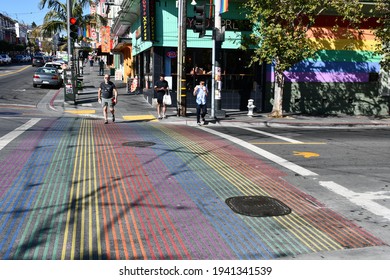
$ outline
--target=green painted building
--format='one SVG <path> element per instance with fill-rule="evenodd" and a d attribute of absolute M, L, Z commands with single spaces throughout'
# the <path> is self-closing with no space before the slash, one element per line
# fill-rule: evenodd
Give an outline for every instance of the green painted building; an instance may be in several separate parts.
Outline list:
<path fill-rule="evenodd" d="M 376 19 L 368 19 L 362 27 L 362 31 L 353 38 L 344 39 L 342 32 L 343 25 L 339 31 L 333 31 L 336 15 L 322 15 L 307 36 L 315 42 L 319 49 L 315 57 L 298 63 L 285 72 L 286 79 L 283 108 L 286 112 L 316 114 L 350 114 L 387 115 L 389 111 L 389 92 L 386 73 L 382 73 L 379 62 L 381 58 L 374 53 L 376 42 L 373 33 Z M 124 0 L 122 6 L 127 8 L 122 11 L 123 19 L 130 27 L 132 50 L 133 75 L 139 78 L 139 87 L 150 102 L 153 95 L 153 86 L 161 73 L 165 74 L 174 93 L 177 89 L 177 77 L 178 11 L 175 0 Z M 230 0 L 228 12 L 222 13 L 222 24 L 226 31 L 220 54 L 222 87 L 221 92 L 221 109 L 247 110 L 248 99 L 253 99 L 258 111 L 270 112 L 272 108 L 274 74 L 272 65 L 260 65 L 248 67 L 251 53 L 239 50 L 243 36 L 251 33 L 251 28 L 245 16 L 245 11 L 242 7 L 243 0 Z M 199 80 L 205 80 L 211 90 L 212 44 L 212 28 L 213 24 L 212 7 L 206 2 L 207 25 L 206 36 L 199 38 L 199 34 L 193 31 L 194 6 L 187 0 L 185 65 L 187 101 L 187 107 L 195 107 L 192 90 Z M 190 71 L 195 68 L 202 68 L 195 74 Z M 353 48 L 345 49 L 352 44 Z"/>

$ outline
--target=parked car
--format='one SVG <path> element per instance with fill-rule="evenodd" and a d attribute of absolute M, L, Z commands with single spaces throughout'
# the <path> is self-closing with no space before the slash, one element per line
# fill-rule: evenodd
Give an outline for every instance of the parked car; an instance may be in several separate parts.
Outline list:
<path fill-rule="evenodd" d="M 68 62 L 62 59 L 57 59 L 52 62 L 54 62 L 64 64 L 68 64 Z"/>
<path fill-rule="evenodd" d="M 53 86 L 59 88 L 63 85 L 63 80 L 60 74 L 56 68 L 52 67 L 41 67 L 37 68 L 33 75 L 33 87 L 37 87 L 38 85 L 43 86 L 43 85 L 48 86 Z"/>
<path fill-rule="evenodd" d="M 48 62 L 46 63 L 45 63 L 44 67 L 53 67 L 57 69 L 60 74 L 62 74 L 63 70 L 62 65 L 62 63 L 56 62 Z"/>
<path fill-rule="evenodd" d="M 14 57 L 14 61 L 18 63 L 21 63 L 26 62 L 26 59 L 24 55 L 17 55 Z"/>
<path fill-rule="evenodd" d="M 45 63 L 46 62 L 51 62 L 52 60 L 52 56 L 44 56 Z"/>
<path fill-rule="evenodd" d="M 30 62 L 32 60 L 30 55 L 24 55 L 25 59 L 26 62 Z"/>
<path fill-rule="evenodd" d="M 35 66 L 40 67 L 44 66 L 45 62 L 44 57 L 42 56 L 34 56 L 32 60 L 32 66 L 35 67 Z"/>
<path fill-rule="evenodd" d="M 9 54 L 0 54 L 0 56 L 2 59 L 2 64 L 10 64 L 11 62 L 11 57 L 7 55 Z"/>

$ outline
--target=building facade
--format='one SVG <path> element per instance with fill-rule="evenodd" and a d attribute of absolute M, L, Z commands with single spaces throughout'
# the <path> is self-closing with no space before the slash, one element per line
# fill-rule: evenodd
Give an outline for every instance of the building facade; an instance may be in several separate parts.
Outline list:
<path fill-rule="evenodd" d="M 178 36 L 178 9 L 175 0 L 158 1 L 154 0 L 124 0 L 121 5 L 123 9 L 114 24 L 113 30 L 127 30 L 117 37 L 118 44 L 114 44 L 114 52 L 120 51 L 125 63 L 132 65 L 132 69 L 128 71 L 129 77 L 138 79 L 138 88 L 150 102 L 153 95 L 152 88 L 161 73 L 165 74 L 173 92 L 177 91 L 177 56 Z M 239 1 L 229 3 L 230 11 L 222 15 L 222 24 L 225 28 L 225 40 L 222 44 L 221 51 L 222 77 L 222 108 L 227 109 L 235 109 L 240 108 L 245 109 L 249 98 L 253 98 L 260 101 L 255 95 L 260 95 L 260 86 L 254 87 L 255 71 L 254 67 L 248 67 L 250 59 L 249 54 L 239 50 L 240 44 L 243 34 L 249 34 L 250 28 L 244 14 L 240 13 Z M 207 86 L 211 89 L 212 43 L 213 10 L 211 5 L 206 7 L 207 20 L 206 37 L 199 38 L 199 34 L 193 31 L 194 6 L 187 0 L 186 33 L 186 57 L 185 61 L 187 105 L 191 107 L 196 105 L 192 93 L 193 88 L 201 79 L 206 81 Z M 127 48 L 131 49 L 131 60 L 122 50 Z M 193 68 L 200 69 L 194 73 Z M 257 70 L 262 70 L 259 66 Z"/>
<path fill-rule="evenodd" d="M 337 16 L 331 15 L 319 16 L 315 25 L 307 35 L 319 47 L 315 57 L 298 63 L 285 72 L 286 80 L 283 102 L 285 112 L 316 114 L 343 114 L 387 115 L 389 110 L 387 75 L 380 70 L 380 57 L 374 53 L 377 43 L 373 34 L 377 19 L 366 19 L 361 31 L 352 38 L 344 37 L 342 30 L 347 26 L 340 26 L 337 32 L 334 27 Z M 178 15 L 177 0 L 122 0 L 121 9 L 113 21 L 114 53 L 115 68 L 120 69 L 119 65 L 124 65 L 128 67 L 126 71 L 122 70 L 124 79 L 136 78 L 138 88 L 150 102 L 153 95 L 153 85 L 161 73 L 165 74 L 173 93 L 177 90 Z M 230 0 L 228 12 L 222 14 L 222 24 L 226 31 L 220 54 L 222 87 L 221 92 L 221 109 L 247 110 L 248 99 L 253 99 L 257 111 L 270 112 L 272 108 L 274 73 L 272 65 L 258 65 L 249 67 L 251 53 L 241 51 L 239 47 L 244 36 L 250 34 L 251 28 L 245 17 L 245 13 L 242 7 L 243 0 Z M 207 23 L 206 35 L 201 39 L 193 30 L 194 6 L 187 0 L 186 11 L 186 40 L 185 59 L 186 101 L 187 107 L 195 106 L 192 89 L 201 80 L 205 80 L 207 85 L 211 90 L 212 42 L 212 34 L 213 18 L 212 5 L 206 5 Z"/>
<path fill-rule="evenodd" d="M 386 76 L 381 70 L 380 63 L 381 57 L 375 53 L 379 43 L 373 33 L 377 23 L 377 18 L 366 18 L 359 31 L 350 30 L 354 37 L 345 35 L 347 26 L 343 24 L 338 16 L 330 15 L 318 16 L 315 24 L 310 30 L 307 35 L 318 48 L 315 57 L 298 63 L 285 72 L 285 92 L 283 108 L 288 112 L 295 112 L 313 114 L 341 114 L 387 115 L 389 111 L 389 103 Z M 267 65 L 267 81 L 266 100 L 271 100 L 274 77 L 272 66 Z M 268 102 L 263 110 L 269 111 L 272 109 L 272 105 Z M 337 30 L 333 27 L 337 25 Z"/>

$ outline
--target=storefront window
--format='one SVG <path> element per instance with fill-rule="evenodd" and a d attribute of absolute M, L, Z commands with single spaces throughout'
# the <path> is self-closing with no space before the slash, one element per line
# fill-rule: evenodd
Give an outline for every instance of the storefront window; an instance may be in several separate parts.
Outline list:
<path fill-rule="evenodd" d="M 153 61 L 150 50 L 149 51 L 145 51 L 143 57 L 143 61 L 144 79 L 145 83 L 144 87 L 147 89 L 149 89 L 153 87 L 153 74 L 151 70 L 153 69 Z"/>
<path fill-rule="evenodd" d="M 145 51 L 143 58 L 144 58 L 144 67 L 143 71 L 145 74 L 149 74 L 151 71 L 151 58 L 150 51 Z"/>
<path fill-rule="evenodd" d="M 223 90 L 243 90 L 241 89 L 252 85 L 253 75 L 253 67 L 249 67 L 251 58 L 250 53 L 237 50 L 223 49 L 221 55 L 222 84 Z M 212 62 L 212 49 L 187 49 L 186 61 L 187 83 L 187 88 L 193 88 L 200 80 L 204 80 L 211 88 Z"/>
<path fill-rule="evenodd" d="M 212 69 L 212 50 L 210 49 L 187 49 L 186 62 L 186 72 L 189 74 L 211 74 Z"/>

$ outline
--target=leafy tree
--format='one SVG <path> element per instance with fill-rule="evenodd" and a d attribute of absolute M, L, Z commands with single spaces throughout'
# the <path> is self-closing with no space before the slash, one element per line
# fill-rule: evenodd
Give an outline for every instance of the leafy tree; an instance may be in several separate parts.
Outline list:
<path fill-rule="evenodd" d="M 250 41 L 255 47 L 252 63 L 264 63 L 273 64 L 275 68 L 275 83 L 273 107 L 270 116 L 279 118 L 283 116 L 282 109 L 284 78 L 283 72 L 304 59 L 312 57 L 318 48 L 306 35 L 308 31 L 312 28 L 317 16 L 330 12 L 340 15 L 342 20 L 350 25 L 351 28 L 357 28 L 362 19 L 361 5 L 358 0 L 325 0 L 321 1 L 315 0 L 248 0 L 244 5 L 251 12 L 246 16 L 253 23 L 254 29 L 250 37 Z"/>
<path fill-rule="evenodd" d="M 377 0 L 377 4 L 371 12 L 378 17 L 378 21 L 379 25 L 376 28 L 374 33 L 378 39 L 382 42 L 382 44 L 378 44 L 377 51 L 382 57 L 381 63 L 381 67 L 386 71 L 390 71 L 390 0 Z"/>

